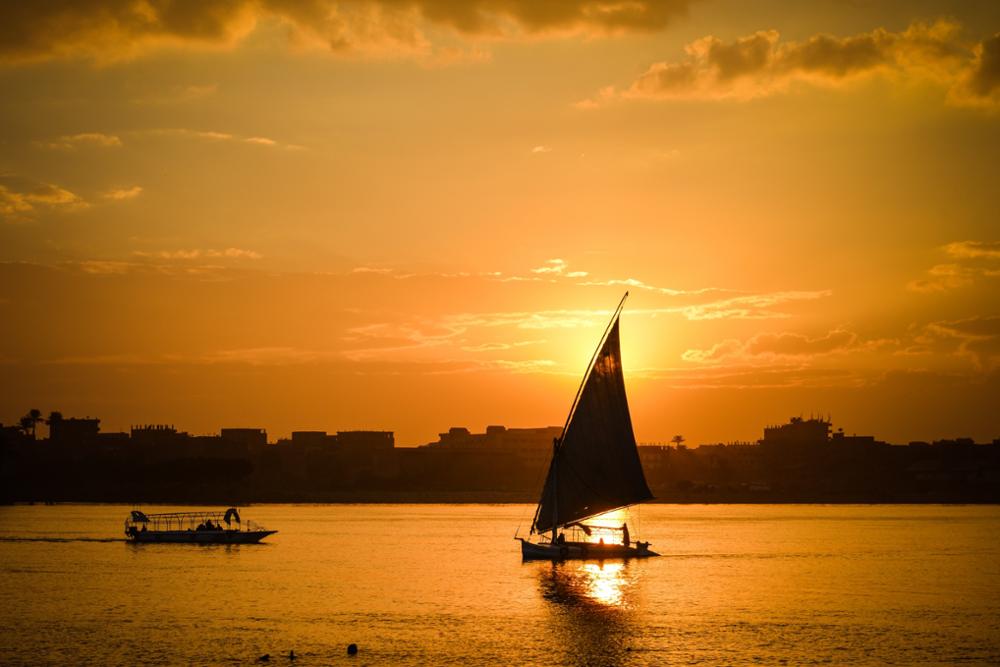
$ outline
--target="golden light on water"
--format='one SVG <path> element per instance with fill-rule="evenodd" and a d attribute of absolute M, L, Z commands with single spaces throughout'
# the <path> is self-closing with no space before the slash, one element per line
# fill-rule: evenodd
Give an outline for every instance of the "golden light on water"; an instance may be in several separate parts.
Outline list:
<path fill-rule="evenodd" d="M 592 600 L 608 606 L 621 606 L 624 601 L 624 591 L 626 580 L 624 574 L 624 562 L 608 562 L 606 563 L 585 563 L 582 568 L 583 586 L 585 594 Z"/>
<path fill-rule="evenodd" d="M 629 576 L 629 563 L 622 559 L 596 562 L 574 562 L 556 563 L 539 571 L 543 597 L 555 603 L 585 610 L 603 611 L 630 606 L 630 590 L 635 580 Z"/>

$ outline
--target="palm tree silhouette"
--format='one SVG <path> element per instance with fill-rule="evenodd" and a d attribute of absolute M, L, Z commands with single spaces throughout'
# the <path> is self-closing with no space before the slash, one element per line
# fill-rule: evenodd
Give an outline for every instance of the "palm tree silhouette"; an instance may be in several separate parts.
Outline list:
<path fill-rule="evenodd" d="M 27 434 L 30 428 L 30 432 L 32 439 L 36 439 L 37 424 L 43 420 L 41 411 L 36 408 L 32 408 L 25 416 L 20 419 L 19 424 L 22 430 Z"/>

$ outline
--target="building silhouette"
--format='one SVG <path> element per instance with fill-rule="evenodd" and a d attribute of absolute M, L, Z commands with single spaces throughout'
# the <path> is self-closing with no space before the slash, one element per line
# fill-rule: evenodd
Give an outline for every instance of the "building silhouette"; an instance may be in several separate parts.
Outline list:
<path fill-rule="evenodd" d="M 359 502 L 464 501 L 535 502 L 560 427 L 514 428 L 491 424 L 480 434 L 459 426 L 440 433 L 436 441 L 413 447 L 397 447 L 393 431 L 296 431 L 271 443 L 263 428 L 221 428 L 218 434 L 194 435 L 163 424 L 134 425 L 127 433 L 101 433 L 99 418 L 50 418 L 49 438 L 36 439 L 24 426 L 0 426 L 0 501 L 82 501 L 223 503 L 276 501 Z M 670 502 L 1000 502 L 1000 439 L 980 445 L 967 438 L 892 445 L 868 435 L 847 435 L 828 419 L 793 417 L 788 423 L 766 426 L 759 441 L 685 446 L 644 445 L 638 448 L 648 482 L 658 500 Z"/>

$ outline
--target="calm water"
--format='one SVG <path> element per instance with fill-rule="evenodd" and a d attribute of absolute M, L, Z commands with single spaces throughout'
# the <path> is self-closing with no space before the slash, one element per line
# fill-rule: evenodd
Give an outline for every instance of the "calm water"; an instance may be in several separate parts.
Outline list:
<path fill-rule="evenodd" d="M 243 515 L 281 531 L 262 546 L 132 545 L 119 540 L 127 506 L 0 507 L 0 664 L 253 664 L 259 655 L 270 652 L 273 664 L 291 664 L 283 655 L 294 648 L 298 664 L 494 665 L 519 663 L 585 665 L 754 664 L 1000 664 L 1000 507 L 912 506 L 646 506 L 641 511 L 641 532 L 665 557 L 624 563 L 522 563 L 512 534 L 520 519 L 529 520 L 532 508 L 520 506 L 288 506 L 252 506 Z M 344 647 L 357 642 L 360 654 L 349 659 Z"/>

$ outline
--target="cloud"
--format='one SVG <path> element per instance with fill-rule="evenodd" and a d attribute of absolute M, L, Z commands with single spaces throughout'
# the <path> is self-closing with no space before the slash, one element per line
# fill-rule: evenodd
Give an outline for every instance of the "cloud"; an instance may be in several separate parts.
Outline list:
<path fill-rule="evenodd" d="M 939 321 L 928 324 L 923 331 L 925 339 L 945 339 L 959 342 L 953 354 L 969 358 L 977 370 L 989 372 L 1000 367 L 1000 315 L 987 315 L 951 321 Z"/>
<path fill-rule="evenodd" d="M 939 264 L 928 269 L 926 278 L 915 280 L 907 284 L 907 288 L 912 291 L 924 293 L 938 293 L 945 292 L 968 286 L 973 284 L 979 271 L 959 264 Z"/>
<path fill-rule="evenodd" d="M 110 148 L 122 147 L 122 142 L 119 136 L 95 132 L 89 132 L 70 135 L 59 136 L 56 140 L 42 144 L 46 148 L 62 150 L 72 150 L 80 147 L 87 146 Z"/>
<path fill-rule="evenodd" d="M 108 260 L 91 260 L 64 262 L 58 266 L 64 270 L 81 272 L 92 275 L 123 275 L 168 276 L 172 278 L 185 278 L 205 282 L 229 282 L 243 274 L 235 271 L 231 266 L 223 266 L 217 263 L 201 263 L 194 261 L 207 256 L 198 251 L 196 256 L 189 251 L 183 251 L 179 254 L 169 253 L 138 252 L 134 253 L 138 261 Z"/>
<path fill-rule="evenodd" d="M 943 293 L 972 286 L 982 279 L 1000 277 L 1000 242 L 992 241 L 960 241 L 947 244 L 941 249 L 954 261 L 935 265 L 928 269 L 925 277 L 909 282 L 906 287 L 911 291 L 923 293 Z"/>
<path fill-rule="evenodd" d="M 184 128 L 162 128 L 153 130 L 146 130 L 143 134 L 184 137 L 216 142 L 228 142 L 241 143 L 272 148 L 280 148 L 288 150 L 303 150 L 304 146 L 283 143 L 267 137 L 257 136 L 245 137 L 226 132 L 195 130 Z"/>
<path fill-rule="evenodd" d="M 630 376 L 661 381 L 664 387 L 683 389 L 741 389 L 838 387 L 843 388 L 858 388 L 872 383 L 878 379 L 878 374 L 840 368 L 821 368 L 811 367 L 801 364 L 785 363 L 766 366 L 715 366 L 655 369 L 645 369 L 632 372 Z"/>
<path fill-rule="evenodd" d="M 537 274 L 561 274 L 565 271 L 567 264 L 564 260 L 557 258 L 554 259 L 546 260 L 543 266 L 531 269 L 531 272 Z"/>
<path fill-rule="evenodd" d="M 552 148 L 548 146 L 542 145 L 536 145 L 530 150 L 534 154 L 542 154 L 552 152 Z"/>
<path fill-rule="evenodd" d="M 970 69 L 966 73 L 959 87 L 953 90 L 953 95 L 961 102 L 973 105 L 990 106 L 995 107 L 1000 105 L 1000 32 L 995 34 L 974 47 L 975 58 Z"/>
<path fill-rule="evenodd" d="M 33 215 L 41 209 L 70 211 L 85 208 L 88 204 L 74 193 L 54 184 L 26 184 L 14 179 L 5 179 L 9 184 L 0 183 L 0 219 L 10 222 L 15 222 L 32 219 Z"/>
<path fill-rule="evenodd" d="M 947 244 L 944 248 L 945 252 L 953 257 L 965 259 L 966 258 L 976 259 L 980 258 L 1000 260 L 1000 241 L 987 242 L 979 241 L 962 241 Z"/>
<path fill-rule="evenodd" d="M 123 275 L 130 272 L 136 267 L 135 263 L 111 260 L 88 260 L 77 263 L 77 267 L 85 273 L 97 275 Z"/>
<path fill-rule="evenodd" d="M 621 286 L 640 289 L 668 296 L 699 295 L 713 292 L 730 293 L 737 291 L 730 289 L 709 287 L 690 290 L 662 287 L 651 285 L 640 280 L 631 278 L 624 279 L 594 280 L 578 283 L 583 286 Z"/>
<path fill-rule="evenodd" d="M 741 290 L 717 287 L 682 289 L 658 286 L 633 278 L 597 280 L 593 279 L 582 281 L 578 279 L 590 277 L 591 272 L 579 270 L 568 271 L 569 263 L 559 257 L 544 261 L 542 266 L 529 270 L 530 275 L 508 274 L 498 271 L 443 273 L 400 273 L 391 268 L 361 266 L 352 270 L 353 273 L 380 273 L 390 275 L 399 280 L 431 277 L 444 278 L 475 278 L 503 283 L 516 282 L 554 282 L 560 278 L 568 279 L 577 286 L 588 287 L 618 286 L 639 289 L 663 296 L 702 296 L 708 294 L 725 294 L 742 293 Z"/>
<path fill-rule="evenodd" d="M 791 317 L 786 313 L 773 309 L 774 306 L 790 302 L 825 298 L 833 293 L 829 290 L 817 291 L 783 291 L 768 293 L 753 294 L 717 300 L 705 303 L 673 308 L 659 309 L 659 312 L 679 312 L 690 320 L 741 319 L 766 319 Z"/>
<path fill-rule="evenodd" d="M 563 276 L 569 278 L 580 278 L 588 276 L 588 272 L 584 271 L 566 271 L 568 264 L 564 259 L 555 258 L 546 261 L 542 266 L 531 269 L 531 273 L 552 276 Z M 515 280 L 520 277 L 515 276 L 509 276 L 501 280 Z"/>
<path fill-rule="evenodd" d="M 208 0 L 185 2 L 118 0 L 50 0 L 46 2 L 0 2 L 0 58 L 9 62 L 85 58 L 101 62 L 132 58 L 163 47 L 233 48 L 259 25 L 266 23 L 287 28 L 292 45 L 320 46 L 341 54 L 415 56 L 439 60 L 454 53 L 455 46 L 434 44 L 429 36 L 447 32 L 466 38 L 510 39 L 530 35 L 576 34 L 599 35 L 659 30 L 686 12 L 692 0 L 562 0 L 554 3 L 531 0 L 261 0 Z"/>
<path fill-rule="evenodd" d="M 680 356 L 686 361 L 704 363 L 717 362 L 730 359 L 751 360 L 755 358 L 811 358 L 819 356 L 871 348 L 884 344 L 886 341 L 869 341 L 862 344 L 855 333 L 842 329 L 835 329 L 821 336 L 811 337 L 794 332 L 762 333 L 744 341 L 729 339 L 716 344 L 707 349 L 689 349 Z"/>
<path fill-rule="evenodd" d="M 526 341 L 519 341 L 511 343 L 503 343 L 497 342 L 463 346 L 461 349 L 468 352 L 487 352 L 516 349 L 516 348 L 545 343 L 545 340 L 528 340 Z"/>
<path fill-rule="evenodd" d="M 157 259 L 176 260 L 217 259 L 249 259 L 254 260 L 259 259 L 263 256 L 255 251 L 230 247 L 223 249 L 184 249 L 172 251 L 160 251 L 154 252 L 136 251 L 132 254 L 138 257 Z"/>
<path fill-rule="evenodd" d="M 505 343 L 480 342 L 488 330 L 507 329 L 524 332 L 535 332 L 553 329 L 579 329 L 603 327 L 613 313 L 610 309 L 554 309 L 550 310 L 449 313 L 436 318 L 411 319 L 400 322 L 380 322 L 350 329 L 351 340 L 364 341 L 364 346 L 344 352 L 347 358 L 354 361 L 411 359 L 417 355 L 465 352 L 474 353 L 512 349 L 541 342 L 535 339 Z M 822 298 L 830 292 L 790 292 L 749 295 L 687 306 L 629 309 L 630 316 L 653 317 L 664 314 L 680 315 L 690 320 L 709 319 L 762 319 L 790 317 L 785 313 L 774 310 L 775 306 L 792 301 Z M 514 339 L 517 334 L 512 331 L 509 335 Z"/>
<path fill-rule="evenodd" d="M 591 108 L 618 99 L 645 99 L 744 100 L 785 92 L 794 84 L 834 87 L 875 74 L 894 74 L 902 78 L 937 80 L 949 86 L 948 98 L 952 103 L 981 105 L 995 103 L 1000 79 L 1000 38 L 995 37 L 976 45 L 961 40 L 959 24 L 944 19 L 932 23 L 914 22 L 905 31 L 893 32 L 882 28 L 846 37 L 818 34 L 801 41 L 782 41 L 777 30 L 764 30 L 729 41 L 707 36 L 687 44 L 683 60 L 656 62 L 624 89 L 605 87 L 594 97 L 580 102 L 577 106 Z"/>
<path fill-rule="evenodd" d="M 547 359 L 531 359 L 529 360 L 496 360 L 484 362 L 480 362 L 480 367 L 488 369 L 497 369 L 517 373 L 531 373 L 548 372 L 557 365 L 555 361 Z"/>
<path fill-rule="evenodd" d="M 205 363 L 221 363 L 244 364 L 256 366 L 282 366 L 292 364 L 300 364 L 311 363 L 331 358 L 331 354 L 318 351 L 284 346 L 274 346 L 272 347 L 261 347 L 220 350 L 205 354 L 199 360 Z"/>
<path fill-rule="evenodd" d="M 143 192 L 143 188 L 140 186 L 134 186 L 129 188 L 117 188 L 106 191 L 103 195 L 104 198 L 117 201 L 132 199 L 139 196 Z"/>
<path fill-rule="evenodd" d="M 429 349 L 444 346 L 450 346 L 453 338 L 460 334 L 461 330 L 443 325 L 416 324 L 406 323 L 401 324 L 375 323 L 349 329 L 349 340 L 360 339 L 370 344 L 364 347 L 345 350 L 343 356 L 352 362 L 373 361 L 412 360 L 414 356 L 418 357 Z"/>

